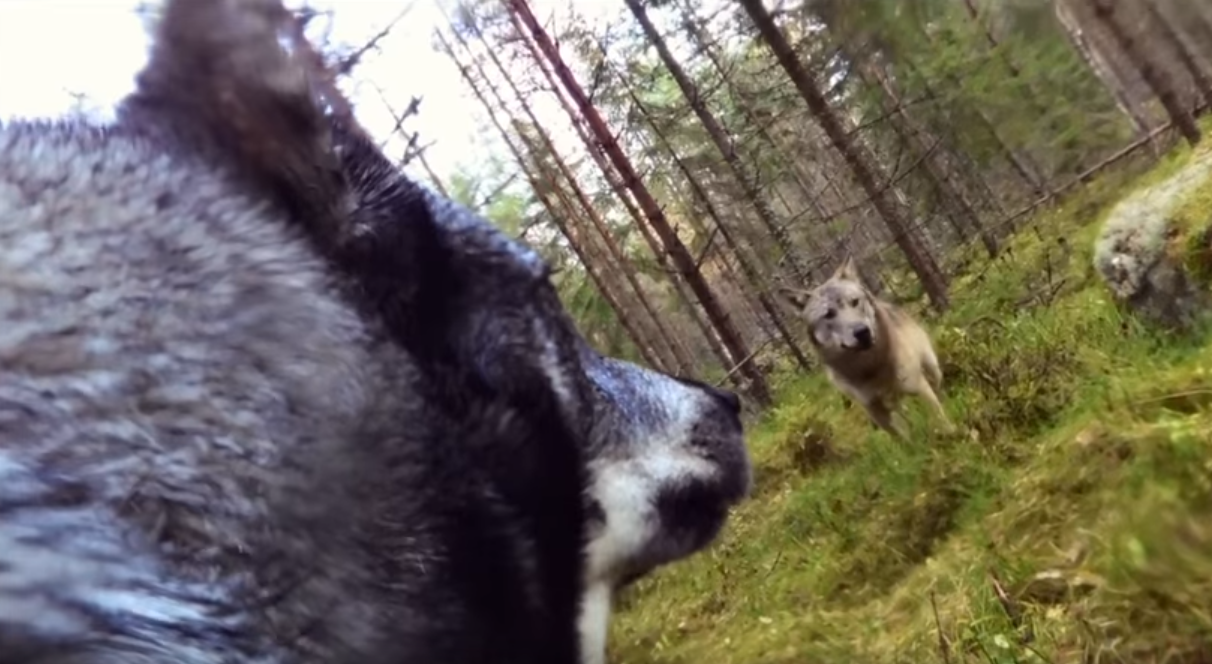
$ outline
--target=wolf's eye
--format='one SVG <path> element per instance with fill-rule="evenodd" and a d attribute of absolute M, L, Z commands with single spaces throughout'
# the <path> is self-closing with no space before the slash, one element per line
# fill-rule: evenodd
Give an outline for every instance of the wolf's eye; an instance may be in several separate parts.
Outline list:
<path fill-rule="evenodd" d="M 861 301 L 857 298 L 850 300 L 850 306 L 853 307 L 858 307 L 860 302 Z"/>
<path fill-rule="evenodd" d="M 829 319 L 833 319 L 836 315 L 836 310 L 831 308 L 826 311 L 824 318 Z"/>

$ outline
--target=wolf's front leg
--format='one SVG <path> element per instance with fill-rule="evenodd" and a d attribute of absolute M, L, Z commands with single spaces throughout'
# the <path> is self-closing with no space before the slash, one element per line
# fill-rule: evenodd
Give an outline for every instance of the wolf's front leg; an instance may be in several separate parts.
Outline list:
<path fill-rule="evenodd" d="M 935 391 L 929 383 L 923 380 L 917 386 L 916 384 L 914 391 L 930 404 L 938 417 L 941 421 L 946 433 L 950 434 L 955 432 L 956 428 L 943 407 Z"/>
<path fill-rule="evenodd" d="M 863 404 L 869 416 L 874 423 L 893 437 L 903 442 L 909 439 L 902 429 L 893 421 L 892 412 L 888 405 L 881 400 L 875 400 L 871 402 Z"/>

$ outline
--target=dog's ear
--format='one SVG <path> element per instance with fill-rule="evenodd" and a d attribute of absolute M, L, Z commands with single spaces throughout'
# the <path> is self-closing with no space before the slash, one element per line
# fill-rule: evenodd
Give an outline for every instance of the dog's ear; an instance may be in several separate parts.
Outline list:
<path fill-rule="evenodd" d="M 858 281 L 861 280 L 857 266 L 852 255 L 848 254 L 841 264 L 834 273 L 833 278 Z"/>
<path fill-rule="evenodd" d="M 795 289 L 785 286 L 781 286 L 776 289 L 776 295 L 796 312 L 802 311 L 806 307 L 812 292 L 799 289 Z"/>
<path fill-rule="evenodd" d="M 137 76 L 137 88 L 119 111 L 120 122 L 136 131 L 164 131 L 170 139 L 219 161 L 222 167 L 238 170 L 241 182 L 248 182 L 293 211 L 309 225 L 337 224 L 347 189 L 332 143 L 331 131 L 312 50 L 304 46 L 296 18 L 277 0 L 168 0 L 158 20 L 148 65 Z M 333 228 L 317 228 L 321 237 L 338 232 Z"/>

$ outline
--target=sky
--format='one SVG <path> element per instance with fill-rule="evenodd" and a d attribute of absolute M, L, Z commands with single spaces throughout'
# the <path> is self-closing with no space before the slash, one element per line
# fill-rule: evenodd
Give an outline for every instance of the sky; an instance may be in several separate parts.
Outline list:
<path fill-rule="evenodd" d="M 135 75 L 147 58 L 148 41 L 141 18 L 135 13 L 137 0 L 0 0 L 0 95 L 0 118 L 60 116 L 78 106 L 77 95 L 84 95 L 92 112 L 111 117 L 113 105 L 133 88 Z M 406 9 L 407 14 L 366 58 L 346 84 L 360 121 L 377 137 L 389 137 L 394 121 L 384 99 L 397 110 L 402 110 L 414 94 L 424 96 L 419 115 L 409 119 L 406 129 L 420 132 L 422 143 L 434 143 L 425 155 L 441 178 L 460 168 L 473 169 L 483 161 L 482 111 L 449 58 L 433 49 L 433 29 L 446 21 L 435 0 L 311 0 L 308 4 L 317 10 L 332 10 L 331 35 L 334 43 L 362 45 Z M 534 0 L 531 5 L 540 17 L 556 4 L 550 0 Z M 403 141 L 390 143 L 387 149 L 403 149 Z M 588 2 L 580 8 L 591 10 L 602 3 Z"/>
<path fill-rule="evenodd" d="M 419 114 L 407 120 L 406 130 L 419 132 L 429 164 L 442 180 L 458 170 L 472 175 L 482 173 L 489 156 L 511 158 L 449 56 L 434 49 L 434 27 L 447 25 L 444 11 L 450 11 L 458 0 L 285 0 L 289 7 L 308 5 L 320 11 L 331 10 L 331 21 L 321 18 L 315 28 L 328 28 L 332 44 L 361 46 L 404 12 L 408 11 L 343 84 L 361 123 L 378 138 L 388 140 L 385 148 L 390 156 L 402 157 L 406 140 L 391 132 L 395 121 L 387 104 L 398 111 L 404 109 L 413 95 L 423 96 Z M 112 117 L 113 106 L 134 87 L 134 76 L 146 61 L 148 41 L 142 20 L 136 13 L 137 0 L 0 0 L 0 119 L 16 117 L 56 117 L 81 106 L 80 95 L 87 110 L 102 117 Z M 553 35 L 568 21 L 566 8 L 574 2 L 578 13 L 597 26 L 626 10 L 618 0 L 530 0 L 533 12 Z M 582 149 L 566 115 L 551 94 L 539 94 L 529 100 L 561 152 Z M 576 72 L 580 70 L 569 48 L 560 51 Z M 408 169 L 415 178 L 429 179 L 415 164 Z M 670 44 L 679 52 L 682 46 L 674 36 Z"/>

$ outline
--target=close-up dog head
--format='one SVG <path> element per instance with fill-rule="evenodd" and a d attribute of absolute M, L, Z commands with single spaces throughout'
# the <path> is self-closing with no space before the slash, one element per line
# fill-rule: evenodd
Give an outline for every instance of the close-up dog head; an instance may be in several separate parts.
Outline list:
<path fill-rule="evenodd" d="M 440 198 L 404 176 L 352 119 L 328 115 L 309 60 L 290 47 L 291 17 L 277 0 L 170 0 L 165 6 L 147 66 L 111 128 L 22 122 L 0 127 L 0 205 L 10 242 L 0 257 L 0 317 L 0 373 L 13 378 L 0 395 L 0 503 L 11 527 L 0 529 L 0 664 L 67 661 L 142 661 L 601 662 L 610 590 L 708 546 L 749 488 L 750 472 L 736 394 L 601 356 L 588 346 L 560 301 L 542 257 L 465 208 Z M 72 309 L 39 309 L 34 294 L 60 287 L 81 302 Z M 53 544 L 59 568 L 78 570 L 80 581 L 56 587 L 42 565 Z M 79 251 L 91 251 L 93 276 L 84 275 Z M 17 274 L 36 252 L 39 269 Z M 53 401 L 57 389 L 80 401 Z M 139 408 L 160 407 L 151 421 Z"/>
<path fill-rule="evenodd" d="M 807 296 L 801 314 L 809 324 L 813 344 L 824 353 L 860 353 L 870 350 L 879 343 L 879 321 L 872 297 L 864 285 L 851 256 L 847 258 L 829 279 L 812 290 Z"/>
<path fill-rule="evenodd" d="M 702 548 L 717 534 L 729 507 L 747 495 L 751 481 L 748 457 L 737 441 L 741 436 L 739 399 L 735 394 L 697 382 L 652 372 L 626 362 L 596 356 L 587 362 L 595 393 L 596 418 L 589 443 L 589 460 L 593 481 L 589 492 L 596 508 L 591 514 L 590 575 L 621 586 L 656 568 Z"/>
<path fill-rule="evenodd" d="M 358 135 L 340 132 L 338 140 L 357 197 L 346 266 L 364 293 L 372 293 L 378 310 L 402 343 L 427 357 L 448 357 L 437 373 L 471 370 L 473 382 L 497 393 L 533 400 L 535 394 L 551 392 L 573 432 L 580 437 L 588 469 L 587 596 L 581 631 L 588 644 L 585 662 L 602 651 L 611 591 L 659 567 L 699 551 L 717 537 L 730 508 L 748 494 L 751 473 L 743 439 L 740 398 L 734 393 L 696 381 L 673 377 L 600 355 L 578 334 L 548 278 L 547 265 L 536 253 L 458 205 L 437 198 L 400 175 L 370 143 Z M 417 204 L 433 214 L 435 236 L 427 238 L 424 252 L 400 238 Z M 427 280 L 446 285 L 441 288 L 426 287 Z M 430 311 L 429 317 L 416 318 L 416 311 Z M 435 316 L 451 318 L 438 327 Z M 450 381 L 437 374 L 434 381 Z"/>
<path fill-rule="evenodd" d="M 450 371 L 470 372 L 472 382 L 495 393 L 533 402 L 537 394 L 552 393 L 562 415 L 580 441 L 587 466 L 587 584 L 581 629 L 586 662 L 601 661 L 612 590 L 660 566 L 693 554 L 715 540 L 730 508 L 747 495 L 751 479 L 740 416 L 741 403 L 737 394 L 692 380 L 673 377 L 600 355 L 585 342 L 564 309 L 548 277 L 548 266 L 535 252 L 463 208 L 433 196 L 406 179 L 362 136 L 338 130 L 338 144 L 352 182 L 356 200 L 344 263 L 364 295 L 369 294 L 398 340 L 426 358 L 445 357 L 433 381 L 448 384 Z M 433 215 L 433 233 L 418 252 L 416 236 L 406 232 L 418 205 Z"/>
<path fill-rule="evenodd" d="M 615 591 L 659 567 L 699 551 L 716 537 L 725 521 L 729 508 L 747 496 L 752 482 L 748 456 L 741 442 L 740 399 L 733 393 L 698 382 L 652 372 L 632 364 L 600 356 L 586 348 L 588 373 L 595 389 L 595 419 L 589 442 L 590 496 L 587 586 L 580 631 L 590 653 L 604 653 L 611 599 Z"/>

